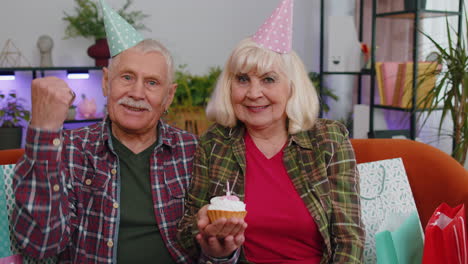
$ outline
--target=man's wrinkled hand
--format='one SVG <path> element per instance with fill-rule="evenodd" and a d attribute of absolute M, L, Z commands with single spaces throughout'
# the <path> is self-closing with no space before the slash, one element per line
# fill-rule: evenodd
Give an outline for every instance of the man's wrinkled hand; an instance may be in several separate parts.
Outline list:
<path fill-rule="evenodd" d="M 46 77 L 32 80 L 31 91 L 32 112 L 31 125 L 32 127 L 52 131 L 60 130 L 66 118 L 69 106 L 71 105 L 74 99 L 75 95 L 64 80 L 54 77 Z"/>

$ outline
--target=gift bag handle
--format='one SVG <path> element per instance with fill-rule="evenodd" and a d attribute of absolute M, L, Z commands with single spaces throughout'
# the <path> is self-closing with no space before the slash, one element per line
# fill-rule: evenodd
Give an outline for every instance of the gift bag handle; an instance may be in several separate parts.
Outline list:
<path fill-rule="evenodd" d="M 462 260 L 460 249 L 460 242 L 459 237 L 458 239 L 457 229 L 455 225 L 453 225 L 453 229 L 457 245 L 457 250 L 459 262 L 461 264 L 466 264 L 467 262 L 467 255 L 466 240 L 465 233 L 466 235 L 465 229 L 465 225 L 463 217 L 459 217 L 459 218 L 462 223 L 462 225 L 461 225 L 463 237 L 461 238 L 460 239 L 462 239 L 464 254 L 464 260 Z"/>
<path fill-rule="evenodd" d="M 384 190 L 384 186 L 386 177 L 385 169 L 382 164 L 378 167 L 381 168 L 383 172 L 383 174 L 381 184 L 380 190 L 376 196 L 374 197 L 367 197 L 360 195 L 361 198 L 365 200 L 374 200 L 378 198 L 382 194 Z"/>

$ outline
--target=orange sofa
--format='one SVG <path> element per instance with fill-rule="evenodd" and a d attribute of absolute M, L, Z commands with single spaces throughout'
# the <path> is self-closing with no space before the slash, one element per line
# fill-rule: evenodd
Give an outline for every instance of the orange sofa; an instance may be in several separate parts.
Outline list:
<path fill-rule="evenodd" d="M 351 142 L 355 151 L 357 162 L 361 163 L 401 157 L 402 158 L 415 201 L 420 217 L 423 228 L 425 228 L 426 224 L 436 208 L 444 201 L 452 207 L 463 203 L 468 208 L 468 171 L 449 155 L 442 151 L 436 148 L 426 144 L 410 140 L 402 139 L 352 139 Z"/>
<path fill-rule="evenodd" d="M 13 164 L 15 164 L 18 160 L 24 153 L 24 149 L 9 149 L 5 150 L 0 150 L 0 165 Z"/>

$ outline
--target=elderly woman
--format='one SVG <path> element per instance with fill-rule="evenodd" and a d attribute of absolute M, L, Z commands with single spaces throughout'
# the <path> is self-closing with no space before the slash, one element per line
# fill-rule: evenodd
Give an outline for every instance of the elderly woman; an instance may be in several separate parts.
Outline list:
<path fill-rule="evenodd" d="M 186 201 L 185 215 L 179 225 L 179 238 L 183 246 L 193 254 L 199 254 L 200 247 L 207 254 L 228 261 L 235 261 L 240 252 L 240 262 L 269 263 L 361 263 L 364 240 L 364 229 L 360 218 L 359 179 L 353 150 L 345 127 L 339 122 L 317 118 L 319 106 L 318 96 L 299 57 L 291 50 L 277 50 L 255 40 L 258 35 L 240 42 L 231 55 L 226 64 L 207 108 L 207 116 L 216 123 L 201 137 L 194 161 L 193 178 Z M 231 191 L 246 203 L 247 215 L 245 219 L 219 219 L 210 224 L 206 214 L 208 201 L 214 196 L 224 195 L 228 181 L 232 187 Z"/>

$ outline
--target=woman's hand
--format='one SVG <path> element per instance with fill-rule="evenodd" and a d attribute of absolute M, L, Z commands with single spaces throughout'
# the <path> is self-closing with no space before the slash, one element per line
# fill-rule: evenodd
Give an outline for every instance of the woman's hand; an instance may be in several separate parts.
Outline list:
<path fill-rule="evenodd" d="M 232 253 L 242 245 L 245 239 L 244 232 L 247 227 L 247 223 L 245 223 L 243 219 L 235 218 L 225 219 L 227 218 L 221 218 L 212 223 L 211 224 L 207 214 L 208 205 L 203 206 L 197 214 L 197 222 L 199 233 L 196 238 L 204 253 L 209 256 L 217 258 L 229 257 Z"/>

